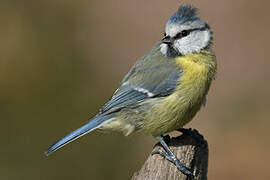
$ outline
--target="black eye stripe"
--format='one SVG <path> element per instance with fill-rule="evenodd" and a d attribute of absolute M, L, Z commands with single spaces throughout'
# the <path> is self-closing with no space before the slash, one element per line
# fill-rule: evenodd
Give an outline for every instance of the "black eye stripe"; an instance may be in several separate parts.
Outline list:
<path fill-rule="evenodd" d="M 190 34 L 191 31 L 189 30 L 184 30 L 180 32 L 176 34 L 177 35 L 173 38 L 175 39 L 179 39 L 184 37 Z"/>
<path fill-rule="evenodd" d="M 182 32 L 177 33 L 175 37 L 173 38 L 175 39 L 179 39 L 185 37 L 191 33 L 191 32 L 196 31 L 203 31 L 207 29 L 207 26 L 204 27 L 200 28 L 197 28 L 191 29 L 180 31 Z"/>

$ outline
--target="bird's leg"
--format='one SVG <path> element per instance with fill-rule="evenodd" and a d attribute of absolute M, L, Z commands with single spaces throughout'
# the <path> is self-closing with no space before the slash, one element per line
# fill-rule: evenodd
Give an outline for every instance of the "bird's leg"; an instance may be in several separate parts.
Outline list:
<path fill-rule="evenodd" d="M 171 162 L 175 164 L 175 165 L 178 169 L 179 170 L 184 174 L 189 176 L 193 174 L 192 173 L 191 170 L 184 165 L 184 164 L 179 161 L 179 160 L 172 151 L 169 147 L 165 141 L 163 136 L 158 136 L 158 138 L 157 138 L 165 151 L 166 152 L 164 152 L 160 150 L 156 150 L 152 152 L 152 155 L 156 154 L 160 154 L 161 156 L 165 158 Z"/>

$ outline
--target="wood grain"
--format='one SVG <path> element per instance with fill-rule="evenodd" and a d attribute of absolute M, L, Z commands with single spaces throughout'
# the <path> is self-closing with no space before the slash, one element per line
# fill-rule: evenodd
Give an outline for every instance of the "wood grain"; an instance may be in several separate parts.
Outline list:
<path fill-rule="evenodd" d="M 208 145 L 206 140 L 204 140 L 203 136 L 199 134 L 196 130 L 192 130 L 188 129 L 189 130 L 184 130 L 183 134 L 179 136 L 171 138 L 168 136 L 166 136 L 166 141 L 179 160 L 183 163 L 193 171 L 193 177 L 188 177 L 180 172 L 174 165 L 174 164 L 170 162 L 161 156 L 156 154 L 155 156 L 150 154 L 148 158 L 144 164 L 138 172 L 134 173 L 132 180 L 192 180 L 190 179 L 199 180 L 207 180 L 208 155 Z M 164 151 L 160 144 L 156 144 L 153 149 L 153 151 L 157 149 Z"/>

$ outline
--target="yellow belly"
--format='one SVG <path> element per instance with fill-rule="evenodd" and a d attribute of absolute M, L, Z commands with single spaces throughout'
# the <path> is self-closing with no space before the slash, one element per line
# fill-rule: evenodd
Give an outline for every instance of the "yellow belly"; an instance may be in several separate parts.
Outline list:
<path fill-rule="evenodd" d="M 200 59 L 205 57 L 200 54 L 195 54 L 177 58 L 176 61 L 177 65 L 179 65 L 182 72 L 181 78 L 179 80 L 179 84 L 174 93 L 167 97 L 161 99 L 153 108 L 146 119 L 145 118 L 144 130 L 154 136 L 162 135 L 163 134 L 178 129 L 182 127 L 192 119 L 200 108 L 203 102 L 209 88 L 210 83 L 213 77 L 209 72 L 209 68 L 207 64 L 202 63 Z"/>

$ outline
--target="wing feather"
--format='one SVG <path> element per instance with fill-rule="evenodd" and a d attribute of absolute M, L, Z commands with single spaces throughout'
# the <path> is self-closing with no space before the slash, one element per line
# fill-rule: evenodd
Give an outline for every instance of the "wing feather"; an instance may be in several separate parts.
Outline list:
<path fill-rule="evenodd" d="M 150 98 L 154 98 L 168 96 L 174 91 L 178 84 L 179 80 L 181 76 L 181 69 L 175 64 L 175 60 L 172 58 L 168 58 L 163 56 L 160 51 L 160 44 L 158 43 L 139 61 L 134 65 L 128 74 L 127 74 L 122 82 L 122 84 L 109 101 L 101 110 L 100 113 L 111 112 L 117 111 L 122 108 L 138 103 Z"/>

